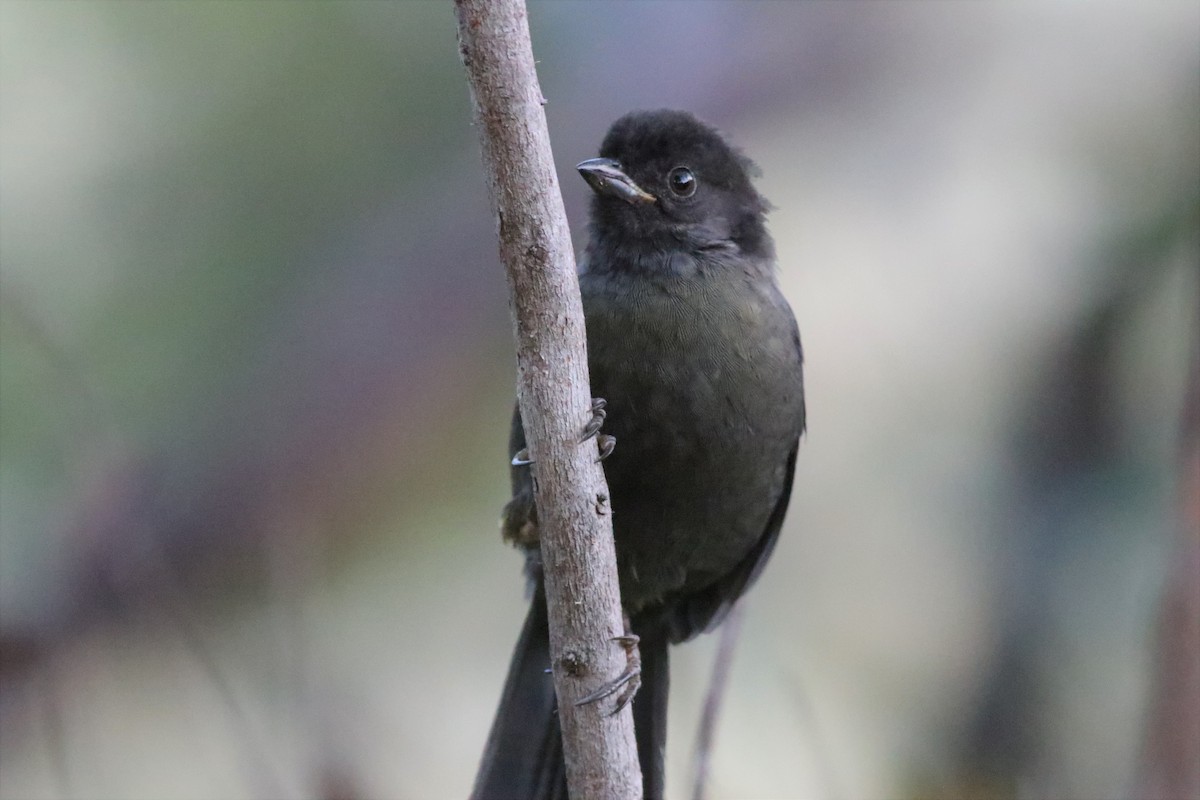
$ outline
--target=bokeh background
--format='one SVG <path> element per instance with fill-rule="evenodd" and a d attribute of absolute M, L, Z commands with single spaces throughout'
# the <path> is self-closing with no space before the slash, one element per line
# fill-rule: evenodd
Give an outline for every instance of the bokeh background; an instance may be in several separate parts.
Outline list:
<path fill-rule="evenodd" d="M 5 3 L 0 22 L 0 798 L 453 798 L 467 794 L 524 609 L 520 557 L 499 541 L 514 370 L 506 298 L 449 2 Z M 785 287 L 806 344 L 810 420 L 785 533 L 771 565 L 750 597 L 713 759 L 710 798 L 1116 798 L 1169 795 L 1171 758 L 1195 735 L 1197 696 L 1165 692 L 1163 676 L 1197 669 L 1196 618 L 1161 616 L 1162 599 L 1197 608 L 1200 478 L 1184 397 L 1196 387 L 1200 244 L 1200 3 L 531 2 L 533 37 L 564 194 L 578 244 L 587 192 L 571 165 L 594 154 L 608 123 L 631 108 L 682 107 L 717 125 L 760 164 Z M 676 650 L 669 764 L 672 797 L 688 797 L 692 741 L 715 650 L 711 637 Z"/>

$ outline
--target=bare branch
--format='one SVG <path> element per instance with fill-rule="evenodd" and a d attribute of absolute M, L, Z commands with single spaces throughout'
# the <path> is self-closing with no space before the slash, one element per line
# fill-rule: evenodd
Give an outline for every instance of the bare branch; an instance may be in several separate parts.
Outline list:
<path fill-rule="evenodd" d="M 625 668 L 625 651 L 611 640 L 624 632 L 619 595 L 608 491 L 593 442 L 580 447 L 580 434 L 591 414 L 584 320 L 568 227 L 553 161 L 523 0 L 456 0 L 460 53 L 468 75 L 491 196 L 498 219 L 501 258 L 506 268 L 517 346 L 519 403 L 533 471 L 551 636 L 551 653 L 571 796 L 576 800 L 640 798 L 642 785 L 629 709 L 611 717 L 603 704 L 575 705 L 575 701 Z"/>

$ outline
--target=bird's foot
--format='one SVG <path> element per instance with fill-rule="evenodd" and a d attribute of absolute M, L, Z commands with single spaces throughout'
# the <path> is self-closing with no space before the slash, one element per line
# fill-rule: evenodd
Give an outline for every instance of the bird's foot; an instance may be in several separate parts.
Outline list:
<path fill-rule="evenodd" d="M 585 443 L 592 438 L 596 439 L 599 451 L 598 461 L 603 461 L 612 453 L 616 445 L 616 438 L 610 435 L 598 434 L 606 417 L 606 400 L 602 398 L 593 398 L 591 404 L 592 417 L 585 426 L 579 443 Z M 535 462 L 530 456 L 528 448 L 522 448 L 512 457 L 511 466 L 527 466 Z"/>
<path fill-rule="evenodd" d="M 616 637 L 611 640 L 618 643 L 625 649 L 627 656 L 627 664 L 625 670 L 614 679 L 605 683 L 594 691 L 576 701 L 575 705 L 580 706 L 593 703 L 616 694 L 616 704 L 610 714 L 617 714 L 628 705 L 637 692 L 641 682 L 641 660 L 637 645 L 640 640 L 636 634 L 627 633 Z"/>
<path fill-rule="evenodd" d="M 595 436 L 599 452 L 598 461 L 603 461 L 612 453 L 616 445 L 616 437 L 599 433 L 607 414 L 606 409 L 607 401 L 603 398 L 592 398 L 592 417 L 585 427 L 579 443 L 584 443 Z"/>

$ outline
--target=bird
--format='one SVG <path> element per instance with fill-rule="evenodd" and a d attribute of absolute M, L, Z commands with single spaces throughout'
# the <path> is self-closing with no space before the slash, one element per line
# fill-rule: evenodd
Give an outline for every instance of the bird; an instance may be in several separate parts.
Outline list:
<path fill-rule="evenodd" d="M 596 156 L 576 166 L 592 191 L 588 235 L 579 270 L 595 421 L 605 423 L 600 446 L 609 491 L 622 607 L 641 661 L 632 708 L 645 799 L 660 800 L 663 796 L 669 646 L 715 628 L 759 576 L 777 542 L 790 497 L 799 444 L 806 427 L 802 347 L 795 317 L 777 282 L 775 247 L 764 220 L 771 207 L 752 184 L 758 168 L 714 128 L 687 112 L 667 109 L 627 113 L 611 125 Z M 514 414 L 510 443 L 512 496 L 502 514 L 502 535 L 525 553 L 531 600 L 472 791 L 472 800 L 567 800 L 566 771 L 550 666 L 548 621 L 531 473 L 519 409 Z"/>

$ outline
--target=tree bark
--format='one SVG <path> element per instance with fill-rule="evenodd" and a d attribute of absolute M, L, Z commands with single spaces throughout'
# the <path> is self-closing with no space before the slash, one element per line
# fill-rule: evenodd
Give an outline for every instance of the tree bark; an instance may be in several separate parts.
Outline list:
<path fill-rule="evenodd" d="M 506 269 L 517 346 L 518 399 L 532 465 L 550 625 L 552 663 L 571 798 L 577 799 L 630 800 L 641 797 L 642 784 L 629 708 L 614 716 L 605 701 L 577 707 L 575 701 L 623 671 L 627 653 L 611 639 L 624 633 L 613 542 L 609 496 L 594 442 L 578 443 L 591 412 L 584 320 L 570 236 L 552 157 L 541 92 L 535 70 L 524 0 L 455 0 L 460 53 L 468 76 L 490 193 L 498 219 L 500 255 Z"/>

